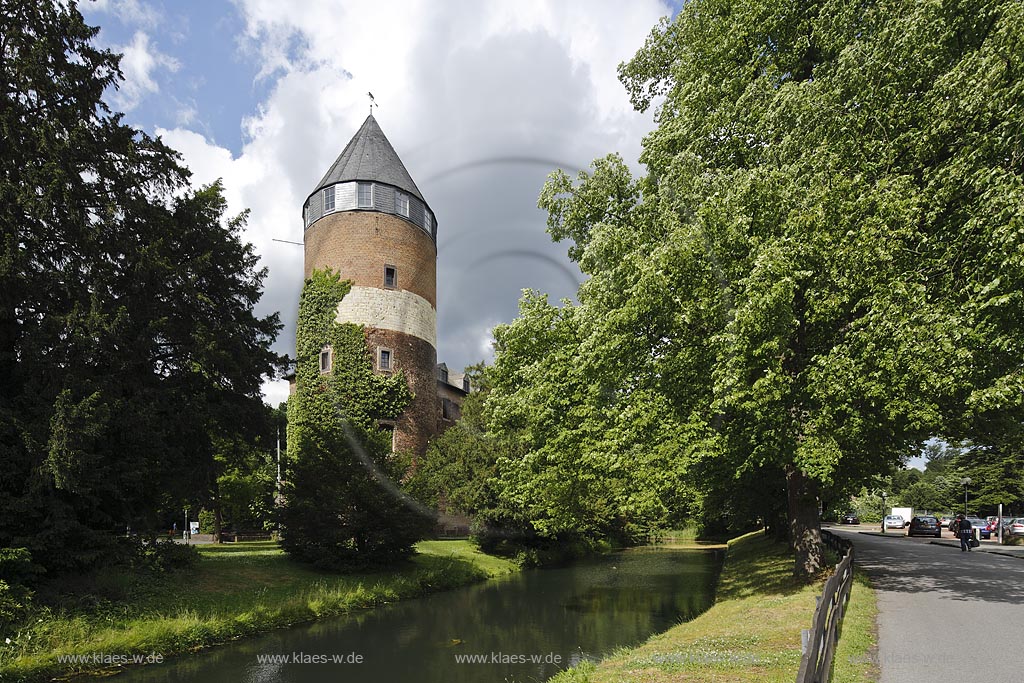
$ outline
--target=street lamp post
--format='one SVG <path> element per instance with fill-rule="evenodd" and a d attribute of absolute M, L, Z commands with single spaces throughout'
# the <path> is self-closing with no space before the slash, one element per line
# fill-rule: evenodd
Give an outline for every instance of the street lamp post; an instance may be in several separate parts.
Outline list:
<path fill-rule="evenodd" d="M 886 533 L 886 527 L 885 523 L 886 511 L 885 513 L 886 507 L 887 495 L 885 491 L 881 491 L 881 496 L 883 501 L 882 522 L 882 528 L 881 530 L 883 534 Z"/>
<path fill-rule="evenodd" d="M 967 517 L 968 515 L 968 487 L 973 481 L 968 477 L 962 478 L 961 484 L 964 488 L 964 516 Z"/>

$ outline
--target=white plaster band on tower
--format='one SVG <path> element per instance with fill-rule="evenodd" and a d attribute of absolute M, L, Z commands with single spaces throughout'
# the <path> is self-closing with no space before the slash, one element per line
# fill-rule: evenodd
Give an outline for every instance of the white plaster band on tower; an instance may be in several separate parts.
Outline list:
<path fill-rule="evenodd" d="M 400 290 L 387 290 L 371 287 L 353 286 L 338 306 L 336 321 L 353 323 L 365 326 L 409 334 L 427 342 L 436 349 L 436 311 L 427 300 L 411 292 Z"/>

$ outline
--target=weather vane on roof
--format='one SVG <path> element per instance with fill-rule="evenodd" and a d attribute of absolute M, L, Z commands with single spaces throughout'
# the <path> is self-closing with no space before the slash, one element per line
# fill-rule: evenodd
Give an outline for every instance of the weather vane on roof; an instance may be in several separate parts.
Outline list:
<path fill-rule="evenodd" d="M 377 106 L 379 109 L 379 105 L 376 105 L 374 96 L 373 96 L 372 92 L 368 92 L 368 94 L 370 101 L 370 113 L 372 116 L 372 111 L 374 106 Z"/>

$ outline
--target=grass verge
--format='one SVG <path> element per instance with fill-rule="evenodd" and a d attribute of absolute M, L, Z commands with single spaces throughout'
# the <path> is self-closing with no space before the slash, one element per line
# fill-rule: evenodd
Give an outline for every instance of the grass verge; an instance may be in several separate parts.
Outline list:
<path fill-rule="evenodd" d="M 866 574 L 855 568 L 854 577 L 849 603 L 844 617 L 834 658 L 832 683 L 872 683 L 879 680 L 879 672 L 877 664 L 877 603 L 875 594 Z"/>
<path fill-rule="evenodd" d="M 13 635 L 10 644 L 0 637 L 0 681 L 33 681 L 103 669 L 101 665 L 63 664 L 60 659 L 68 655 L 114 654 L 121 655 L 159 653 L 163 655 L 191 651 L 271 629 L 312 620 L 471 583 L 514 571 L 514 563 L 482 553 L 468 541 L 425 541 L 417 545 L 418 554 L 402 567 L 380 572 L 342 575 L 318 571 L 290 560 L 273 541 L 200 547 L 201 559 L 195 568 L 168 574 L 155 580 L 111 572 L 88 579 L 93 603 L 61 607 L 39 613 L 34 624 Z M 119 599 L 104 598 L 104 594 L 128 597 Z"/>
<path fill-rule="evenodd" d="M 799 584 L 792 577 L 793 558 L 786 545 L 773 542 L 758 531 L 732 540 L 721 576 L 715 605 L 698 617 L 653 637 L 636 648 L 620 650 L 598 664 L 586 663 L 556 675 L 550 683 L 604 683 L 634 681 L 660 683 L 688 681 L 723 682 L 792 683 L 799 667 L 801 652 L 801 630 L 810 627 L 816 597 L 821 594 L 822 582 Z M 844 681 L 866 681 L 874 679 L 855 676 L 870 673 L 874 618 L 873 595 L 867 607 L 860 603 L 870 588 L 861 576 L 856 585 L 843 637 L 852 636 L 837 655 L 850 665 L 842 667 Z"/>

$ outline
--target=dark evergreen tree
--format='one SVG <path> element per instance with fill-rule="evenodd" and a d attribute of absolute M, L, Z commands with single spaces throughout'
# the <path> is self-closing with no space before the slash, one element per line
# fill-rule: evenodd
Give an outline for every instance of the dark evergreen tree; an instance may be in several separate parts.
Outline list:
<path fill-rule="evenodd" d="M 228 221 L 219 183 L 194 192 L 187 185 L 189 174 L 174 151 L 127 124 L 102 101 L 104 90 L 120 83 L 119 56 L 93 46 L 97 28 L 86 26 L 74 2 L 0 0 L 0 135 L 0 463 L 0 545 L 28 546 L 36 559 L 51 569 L 80 568 L 109 557 L 110 531 L 151 530 L 161 526 L 157 510 L 169 500 L 207 495 L 214 434 L 251 438 L 263 425 L 260 383 L 281 361 L 269 348 L 280 327 L 276 315 L 257 318 L 252 311 L 261 294 L 264 275 L 252 247 L 240 240 L 245 215 Z"/>

